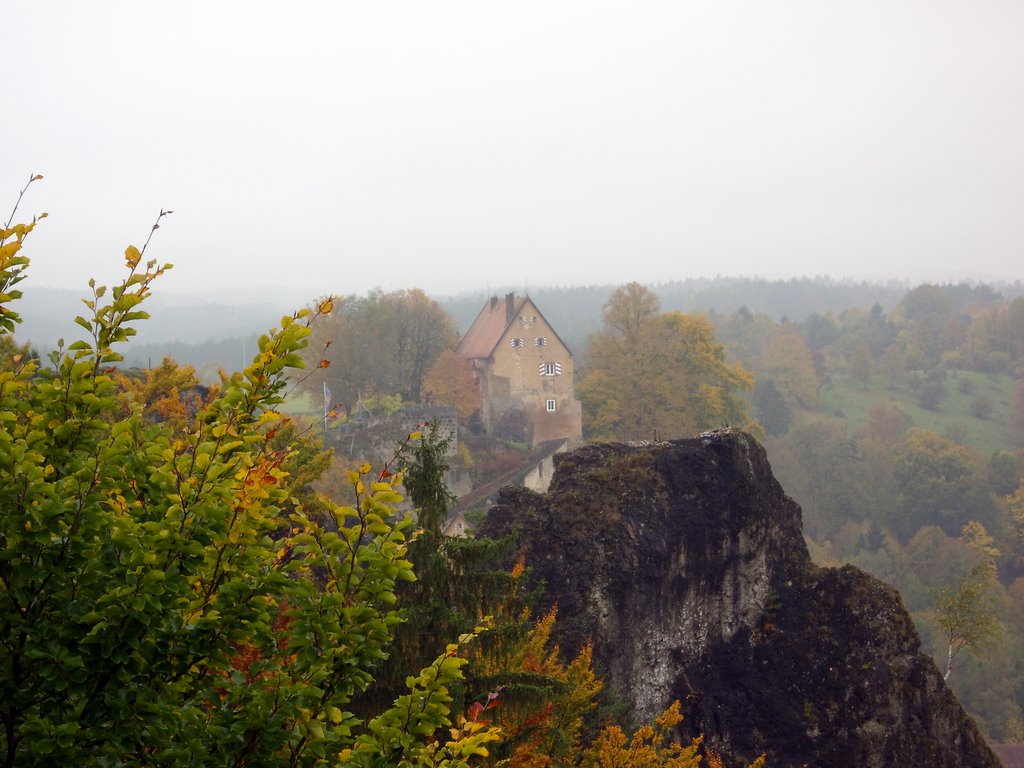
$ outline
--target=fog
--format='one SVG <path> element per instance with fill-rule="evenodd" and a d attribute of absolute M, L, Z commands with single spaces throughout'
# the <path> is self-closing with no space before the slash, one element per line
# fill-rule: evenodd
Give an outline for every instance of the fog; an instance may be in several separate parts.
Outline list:
<path fill-rule="evenodd" d="M 5 113 L 0 125 L 0 199 L 12 202 L 31 173 L 45 174 L 28 194 L 21 214 L 51 213 L 31 239 L 32 285 L 81 288 L 91 276 L 108 283 L 118 277 L 126 244 L 142 244 L 160 208 L 172 209 L 146 254 L 176 264 L 162 290 L 229 298 L 245 294 L 303 296 L 416 286 L 435 294 L 492 288 L 658 281 L 716 275 L 801 276 L 925 280 L 1020 279 L 1024 236 L 1024 4 L 1012 2 L 454 3 L 204 3 L 16 2 L 5 3 Z"/>

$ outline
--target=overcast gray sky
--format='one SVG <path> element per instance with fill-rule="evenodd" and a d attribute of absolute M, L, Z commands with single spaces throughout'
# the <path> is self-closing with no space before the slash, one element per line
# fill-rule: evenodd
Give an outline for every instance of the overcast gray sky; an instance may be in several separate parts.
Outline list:
<path fill-rule="evenodd" d="M 137 2 L 4 2 L 3 117 L 0 121 L 0 200 L 12 201 L 29 173 L 43 173 L 24 210 L 52 214 L 31 241 L 32 284 L 69 287 L 116 279 L 126 243 L 141 244 L 160 206 L 175 209 L 149 254 L 176 264 L 163 289 L 219 291 L 227 296 L 252 287 L 281 286 L 312 295 L 419 286 L 435 294 L 500 286 L 578 285 L 721 275 L 872 277 L 917 279 L 1024 279 L 1024 3 L 991 1 L 625 2 Z"/>

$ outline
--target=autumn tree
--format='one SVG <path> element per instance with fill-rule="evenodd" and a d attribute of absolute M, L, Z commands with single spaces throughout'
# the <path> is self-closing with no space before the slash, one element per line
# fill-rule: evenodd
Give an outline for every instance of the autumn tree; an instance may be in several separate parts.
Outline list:
<path fill-rule="evenodd" d="M 900 303 L 897 314 L 902 321 L 900 335 L 904 346 L 926 363 L 937 363 L 943 350 L 942 331 L 954 311 L 953 303 L 949 291 L 942 286 L 930 284 L 923 284 L 909 291 Z"/>
<path fill-rule="evenodd" d="M 80 323 L 89 336 L 51 354 L 47 367 L 27 359 L 0 373 L 0 762 L 4 766 L 94 765 L 214 766 L 233 765 L 393 764 L 466 765 L 483 757 L 497 733 L 477 721 L 452 715 L 448 688 L 459 680 L 470 633 L 454 642 L 418 674 L 411 675 L 403 695 L 363 720 L 351 713 L 350 701 L 373 683 L 373 670 L 387 651 L 397 614 L 393 605 L 396 583 L 414 577 L 406 557 L 408 522 L 394 522 L 400 497 L 386 478 L 367 467 L 349 473 L 351 504 L 323 503 L 329 526 L 309 517 L 301 505 L 292 507 L 281 538 L 272 538 L 291 495 L 287 447 L 274 447 L 287 371 L 298 364 L 314 313 L 303 309 L 261 338 L 251 366 L 227 379 L 184 429 L 145 418 L 141 403 L 123 414 L 111 368 L 121 360 L 115 346 L 131 337 L 153 283 L 170 265 L 144 260 L 146 245 L 125 249 L 127 276 L 110 290 L 94 284 Z M 29 264 L 21 249 L 32 225 L 0 229 L 0 337 L 17 327 L 14 288 Z"/>
<path fill-rule="evenodd" d="M 638 343 L 642 328 L 648 320 L 660 313 L 660 301 L 655 293 L 638 283 L 632 282 L 615 290 L 603 307 L 602 316 L 606 331 L 617 335 L 628 343 Z"/>
<path fill-rule="evenodd" d="M 897 408 L 875 403 L 868 412 L 868 420 L 856 434 L 856 443 L 851 446 L 858 464 L 854 479 L 861 489 L 863 496 L 862 505 L 874 524 L 880 526 L 889 526 L 901 513 L 900 493 L 894 470 L 897 455 L 902 448 L 905 434 L 911 423 L 910 418 Z M 843 480 L 851 473 L 840 470 Z"/>
<path fill-rule="evenodd" d="M 441 352 L 424 378 L 423 385 L 423 397 L 426 402 L 455 406 L 460 424 L 467 425 L 473 415 L 481 408 L 482 400 L 479 384 L 469 361 L 459 356 L 451 348 Z"/>
<path fill-rule="evenodd" d="M 592 648 L 586 644 L 570 662 L 563 659 L 558 646 L 550 643 L 558 609 L 552 609 L 533 624 L 526 636 L 507 643 L 481 643 L 472 655 L 469 670 L 484 679 L 503 682 L 500 705 L 490 718 L 501 728 L 504 740 L 493 752 L 490 763 L 511 768 L 551 768 L 576 764 L 584 746 L 583 732 L 585 720 L 598 706 L 598 695 L 604 686 L 592 667 Z M 523 567 L 520 562 L 512 572 L 518 577 Z"/>
<path fill-rule="evenodd" d="M 627 734 L 621 727 L 614 725 L 606 726 L 584 752 L 580 765 L 584 768 L 699 768 L 704 762 L 701 754 L 702 738 L 698 737 L 686 745 L 674 738 L 674 729 L 682 720 L 680 701 L 675 701 L 651 723 L 642 724 L 631 734 Z M 723 768 L 723 763 L 718 754 L 709 749 L 706 754 L 708 768 Z M 750 763 L 746 768 L 763 768 L 766 758 L 762 755 Z"/>
<path fill-rule="evenodd" d="M 980 370 L 999 370 L 1007 368 L 1018 375 L 1022 372 L 1021 366 L 1024 356 L 1024 297 L 1019 297 L 1008 303 L 1000 303 L 978 313 L 966 334 L 965 353 L 972 366 Z"/>
<path fill-rule="evenodd" d="M 152 421 L 172 421 L 179 426 L 195 416 L 210 397 L 212 391 L 200 382 L 191 366 L 180 366 L 169 358 L 164 358 L 156 368 L 150 368 L 133 375 L 118 373 L 115 379 L 123 394 L 125 412 L 129 412 L 133 404 L 141 404 L 144 417 Z"/>
<path fill-rule="evenodd" d="M 422 385 L 427 373 L 443 350 L 452 347 L 458 335 L 453 322 L 440 305 L 417 288 L 386 293 L 376 289 L 364 297 L 350 296 L 338 299 L 332 313 L 316 318 L 310 344 L 303 353 L 307 368 L 316 369 L 324 360 L 324 365 L 316 374 L 303 379 L 302 388 L 319 399 L 325 382 L 335 401 L 351 413 L 360 397 L 398 394 L 405 402 L 420 403 L 423 393 Z"/>
<path fill-rule="evenodd" d="M 726 362 L 723 346 L 718 342 L 707 318 L 674 312 L 657 314 L 658 302 L 651 292 L 634 283 L 616 291 L 604 307 L 605 329 L 590 338 L 587 357 L 590 362 L 576 390 L 584 409 L 584 427 L 589 436 L 599 439 L 633 439 L 686 436 L 726 424 L 747 425 L 748 419 L 743 392 L 752 388 L 753 379 L 743 368 Z"/>
<path fill-rule="evenodd" d="M 673 729 L 682 721 L 680 702 L 676 701 L 651 724 L 645 724 L 628 736 L 618 725 L 604 728 L 583 756 L 582 768 L 659 768 L 663 766 L 674 768 L 699 768 L 702 761 L 700 753 L 700 739 L 685 745 L 672 738 Z"/>
<path fill-rule="evenodd" d="M 878 362 L 878 369 L 888 380 L 890 386 L 894 387 L 903 381 L 906 374 L 907 369 L 905 357 L 899 347 L 895 344 L 890 344 L 883 352 Z"/>
<path fill-rule="evenodd" d="M 818 378 L 811 353 L 807 344 L 797 331 L 796 325 L 786 324 L 778 329 L 771 343 L 763 355 L 758 367 L 759 377 L 773 381 L 778 389 L 794 407 L 805 409 L 814 407 L 817 403 Z"/>
<path fill-rule="evenodd" d="M 0 371 L 12 371 L 23 363 L 22 362 L 34 357 L 38 359 L 38 355 L 32 350 L 28 344 L 17 344 L 14 339 L 8 336 L 0 336 Z"/>

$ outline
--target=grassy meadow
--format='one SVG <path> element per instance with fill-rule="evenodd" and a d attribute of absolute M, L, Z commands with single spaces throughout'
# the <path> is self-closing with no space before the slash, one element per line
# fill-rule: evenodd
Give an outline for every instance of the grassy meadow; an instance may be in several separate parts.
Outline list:
<path fill-rule="evenodd" d="M 1012 451 L 1021 446 L 1010 427 L 1012 398 L 1015 382 L 1009 375 L 958 371 L 949 373 L 945 380 L 946 395 L 935 412 L 919 406 L 917 395 L 908 382 L 893 386 L 876 374 L 867 388 L 847 375 L 835 375 L 819 389 L 819 412 L 846 420 L 852 433 L 868 421 L 871 408 L 877 404 L 897 408 L 908 416 L 914 425 L 956 438 L 975 448 L 987 457 L 997 450 Z M 972 403 L 983 395 L 990 402 L 991 410 L 984 418 L 972 414 Z"/>

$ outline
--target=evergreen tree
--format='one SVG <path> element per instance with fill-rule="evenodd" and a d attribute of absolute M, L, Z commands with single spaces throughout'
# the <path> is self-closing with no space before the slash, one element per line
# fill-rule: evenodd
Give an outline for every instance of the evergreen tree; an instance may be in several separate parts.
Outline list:
<path fill-rule="evenodd" d="M 533 624 L 528 607 L 534 597 L 522 588 L 523 564 L 518 562 L 508 571 L 498 565 L 509 561 L 516 541 L 511 536 L 499 541 L 444 536 L 443 527 L 455 498 L 444 484 L 452 435 L 442 435 L 437 421 L 427 425 L 407 453 L 400 472 L 419 521 L 408 555 L 418 579 L 398 587 L 404 622 L 396 629 L 392 655 L 377 671 L 375 686 L 363 700 L 373 708 L 391 699 L 403 684 L 405 669 L 423 659 L 432 659 L 445 644 L 482 621 L 489 620 L 489 629 L 477 639 L 461 685 L 450 687 L 455 709 L 475 708 L 486 702 L 499 707 L 487 716 L 502 729 L 503 743 L 491 746 L 491 761 L 509 760 L 512 766 L 528 766 L 538 756 L 569 759 L 579 753 L 584 716 L 596 708 L 601 685 L 591 667 L 590 649 L 585 647 L 571 663 L 560 660 L 558 649 L 547 648 L 555 617 L 554 611 Z"/>
<path fill-rule="evenodd" d="M 792 412 L 786 399 L 771 379 L 759 379 L 756 384 L 752 401 L 757 418 L 767 434 L 777 437 L 784 435 L 788 430 L 792 420 Z"/>
<path fill-rule="evenodd" d="M 408 667 L 420 660 L 431 660 L 448 644 L 489 617 L 493 625 L 486 634 L 488 644 L 494 644 L 507 635 L 523 639 L 530 627 L 525 618 L 526 596 L 521 592 L 517 578 L 495 565 L 507 559 L 513 543 L 511 538 L 498 542 L 487 540 L 476 541 L 445 536 L 442 529 L 455 498 L 444 483 L 449 466 L 447 455 L 453 436 L 440 434 L 439 421 L 425 426 L 426 431 L 413 433 L 398 474 L 414 506 L 418 526 L 409 544 L 408 555 L 417 580 L 400 584 L 396 591 L 402 610 L 402 623 L 396 628 L 393 650 L 377 671 L 375 685 L 361 700 L 360 707 L 378 708 L 384 702 L 390 701 L 403 687 Z M 466 694 L 465 688 L 454 689 L 458 707 Z"/>

